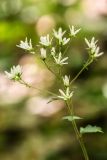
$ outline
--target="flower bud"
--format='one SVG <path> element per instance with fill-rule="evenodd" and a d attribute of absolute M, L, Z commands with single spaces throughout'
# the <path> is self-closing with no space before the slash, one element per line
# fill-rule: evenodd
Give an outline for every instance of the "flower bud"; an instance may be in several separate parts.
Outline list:
<path fill-rule="evenodd" d="M 64 78 L 63 76 L 63 82 L 66 87 L 68 87 L 70 83 L 70 76 L 69 78 L 66 74 Z"/>
<path fill-rule="evenodd" d="M 44 61 L 46 58 L 46 49 L 44 48 L 42 48 L 40 49 L 41 57 Z"/>

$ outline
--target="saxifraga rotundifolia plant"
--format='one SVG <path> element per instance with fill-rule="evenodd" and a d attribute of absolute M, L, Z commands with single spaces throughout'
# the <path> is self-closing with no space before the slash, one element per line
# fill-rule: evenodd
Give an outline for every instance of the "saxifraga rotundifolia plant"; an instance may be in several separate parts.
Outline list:
<path fill-rule="evenodd" d="M 102 55 L 103 55 L 103 52 L 100 52 L 100 49 L 97 43 L 98 42 L 94 37 L 90 40 L 89 40 L 85 38 L 85 42 L 87 46 L 88 54 L 88 58 L 84 64 L 82 68 L 76 75 L 72 80 L 69 75 L 63 75 L 63 66 L 66 66 L 68 63 L 68 57 L 64 56 L 67 51 L 71 43 L 71 40 L 77 36 L 81 29 L 75 29 L 74 26 L 69 27 L 69 32 L 67 37 L 64 36 L 67 35 L 67 32 L 62 30 L 62 27 L 57 30 L 53 30 L 52 38 L 48 33 L 46 36 L 41 36 L 40 38 L 39 45 L 36 46 L 39 50 L 39 57 L 45 65 L 50 72 L 55 75 L 56 79 L 63 85 L 61 89 L 59 89 L 59 95 L 50 91 L 46 90 L 44 91 L 47 93 L 53 96 L 51 101 L 60 99 L 64 101 L 68 110 L 69 114 L 68 116 L 63 117 L 63 119 L 66 119 L 71 122 L 76 135 L 77 141 L 79 142 L 84 158 L 84 160 L 89 160 L 88 154 L 85 146 L 83 140 L 83 134 L 88 133 L 96 132 L 100 132 L 103 133 L 101 127 L 94 126 L 90 125 L 88 125 L 85 127 L 80 127 L 80 131 L 78 128 L 76 122 L 77 119 L 82 119 L 74 114 L 72 99 L 74 93 L 72 85 L 83 71 L 95 60 Z M 13 66 L 10 71 L 10 72 L 5 71 L 6 76 L 10 79 L 14 81 L 16 81 L 30 88 L 36 89 L 41 92 L 44 90 L 35 87 L 29 84 L 22 79 L 22 67 L 19 65 L 15 66 Z M 20 44 L 16 46 L 28 52 L 37 56 L 36 52 L 32 44 L 31 39 L 28 41 L 27 37 L 24 41 L 20 41 Z M 50 62 L 54 64 L 55 65 L 50 66 Z M 57 69 L 56 71 L 54 68 L 55 66 Z"/>

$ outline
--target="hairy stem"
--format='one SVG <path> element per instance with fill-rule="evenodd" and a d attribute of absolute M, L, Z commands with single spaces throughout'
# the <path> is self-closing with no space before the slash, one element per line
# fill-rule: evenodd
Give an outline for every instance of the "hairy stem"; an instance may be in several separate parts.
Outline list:
<path fill-rule="evenodd" d="M 55 75 L 56 78 L 60 81 L 62 81 L 61 76 L 56 74 L 48 65 L 45 60 L 43 61 L 45 65 L 50 72 Z"/>
<path fill-rule="evenodd" d="M 24 85 L 29 88 L 36 89 L 34 90 L 39 90 L 41 92 L 45 92 L 56 97 L 57 95 L 54 93 L 50 91 L 46 90 L 45 91 L 36 87 L 33 86 L 29 84 L 23 80 L 22 79 L 18 82 Z"/>
<path fill-rule="evenodd" d="M 63 57 L 65 55 L 69 48 L 70 48 L 71 44 L 70 41 L 71 43 L 71 39 L 69 42 L 69 46 L 68 44 L 63 54 Z"/>
<path fill-rule="evenodd" d="M 50 72 L 55 75 L 56 78 L 59 78 L 56 74 L 48 65 L 45 60 L 43 61 L 45 65 Z"/>
<path fill-rule="evenodd" d="M 76 135 L 76 137 L 81 147 L 83 154 L 85 160 L 89 160 L 88 154 L 85 146 L 83 141 L 82 136 L 79 131 L 77 125 L 75 121 L 75 119 L 72 120 L 72 125 Z M 73 109 L 73 105 L 71 109 L 70 104 L 68 100 L 66 103 L 66 104 L 70 115 L 73 116 L 74 116 Z"/>

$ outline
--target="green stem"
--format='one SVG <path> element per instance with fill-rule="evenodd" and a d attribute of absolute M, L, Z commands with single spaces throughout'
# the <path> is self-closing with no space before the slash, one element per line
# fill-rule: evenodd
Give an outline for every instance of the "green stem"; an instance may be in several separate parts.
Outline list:
<path fill-rule="evenodd" d="M 48 70 L 56 76 L 56 74 L 52 71 L 44 59 L 43 61 Z"/>
<path fill-rule="evenodd" d="M 58 75 L 49 67 L 45 60 L 43 61 L 45 65 L 50 72 L 55 75 L 56 78 L 60 79 Z"/>
<path fill-rule="evenodd" d="M 76 137 L 81 147 L 84 157 L 85 160 L 89 160 L 88 154 L 85 146 L 83 141 L 82 136 L 79 131 L 77 125 L 75 121 L 75 119 L 72 120 L 72 125 L 76 135 Z M 71 116 L 74 116 L 73 109 L 73 105 L 71 109 L 70 105 L 68 100 L 66 103 L 66 104 L 69 112 Z"/>
<path fill-rule="evenodd" d="M 60 78 L 61 76 L 62 78 L 61 69 L 61 65 L 59 68 L 59 74 L 58 72 Z M 62 80 L 62 79 L 61 78 L 61 80 Z"/>
<path fill-rule="evenodd" d="M 86 63 L 85 63 L 83 67 L 73 79 L 71 80 L 70 84 L 72 84 L 80 75 L 87 67 L 88 66 L 92 63 L 93 60 L 92 59 L 88 59 Z"/>
<path fill-rule="evenodd" d="M 48 70 L 53 74 L 54 74 L 57 79 L 61 82 L 62 82 L 61 76 L 56 74 L 48 65 L 45 60 L 43 61 Z"/>
<path fill-rule="evenodd" d="M 29 88 L 36 89 L 34 90 L 39 90 L 41 92 L 45 92 L 56 97 L 57 95 L 56 94 L 51 92 L 52 91 L 45 90 L 45 91 L 36 87 L 33 86 L 29 84 L 23 80 L 22 79 L 18 82 L 24 85 Z"/>
<path fill-rule="evenodd" d="M 71 39 L 69 42 L 69 46 L 68 44 L 63 54 L 63 56 L 64 56 L 71 45 L 70 41 L 71 43 Z"/>

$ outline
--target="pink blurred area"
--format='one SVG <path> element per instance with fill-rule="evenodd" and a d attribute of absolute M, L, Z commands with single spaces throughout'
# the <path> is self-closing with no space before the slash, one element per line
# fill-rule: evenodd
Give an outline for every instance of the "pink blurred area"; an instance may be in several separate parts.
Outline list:
<path fill-rule="evenodd" d="M 102 15 L 107 15 L 107 0 L 83 0 L 83 7 L 87 16 L 90 18 L 97 18 L 101 16 Z"/>
<path fill-rule="evenodd" d="M 19 63 L 22 67 L 23 71 L 22 77 L 24 80 L 26 82 L 31 85 L 40 89 L 43 90 L 42 93 L 38 90 L 32 89 L 33 88 L 28 88 L 25 86 L 17 82 L 13 82 L 9 80 L 8 79 L 4 73 L 1 73 L 0 76 L 0 96 L 1 104 L 5 105 L 14 104 L 18 103 L 26 98 L 28 98 L 28 99 L 25 105 L 28 113 L 31 114 L 39 115 L 44 116 L 51 116 L 51 115 L 56 113 L 60 110 L 61 110 L 63 106 L 64 106 L 62 102 L 58 101 L 57 101 L 47 104 L 51 97 L 49 98 L 43 98 L 42 94 L 43 96 L 46 90 L 53 85 L 55 78 L 53 74 L 45 68 L 43 64 L 38 64 L 41 62 L 36 62 L 34 57 L 32 56 L 24 56 L 20 59 Z"/>
<path fill-rule="evenodd" d="M 34 115 L 40 115 L 45 117 L 49 117 L 61 110 L 64 106 L 64 103 L 61 101 L 56 101 L 49 103 L 48 103 L 50 99 L 50 98 L 37 97 L 34 97 L 30 98 L 27 102 L 26 107 L 27 111 Z"/>

